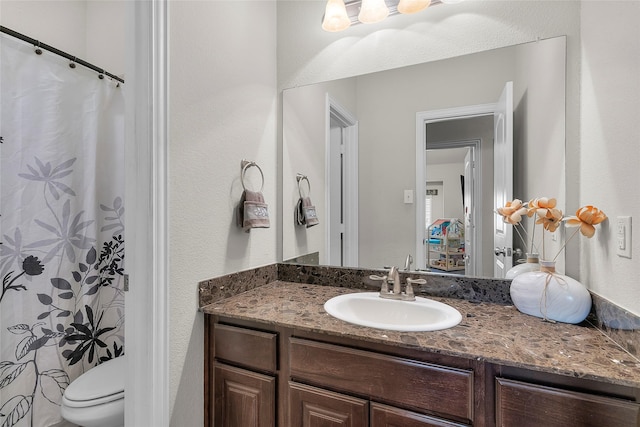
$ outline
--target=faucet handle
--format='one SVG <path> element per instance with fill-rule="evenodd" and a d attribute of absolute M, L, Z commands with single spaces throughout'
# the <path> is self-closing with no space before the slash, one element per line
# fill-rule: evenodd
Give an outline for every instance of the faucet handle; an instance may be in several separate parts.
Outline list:
<path fill-rule="evenodd" d="M 413 284 L 426 284 L 426 280 L 424 279 L 417 279 L 408 278 L 406 279 L 405 294 L 407 299 L 414 300 L 415 298 Z"/>
<path fill-rule="evenodd" d="M 388 291 L 388 276 L 383 276 L 371 275 L 370 274 L 369 279 L 376 281 L 380 281 L 382 282 L 381 287 L 381 293 L 387 293 Z"/>
<path fill-rule="evenodd" d="M 413 295 L 413 286 L 414 284 L 419 285 L 424 285 L 428 282 L 424 279 L 413 279 L 409 277 L 407 277 L 407 288 L 405 291 L 406 294 L 409 295 L 409 291 L 411 291 L 411 295 Z"/>
<path fill-rule="evenodd" d="M 421 285 L 426 284 L 426 280 L 421 278 L 420 279 L 416 279 L 408 278 L 406 279 L 407 285 L 411 285 L 416 284 Z"/>

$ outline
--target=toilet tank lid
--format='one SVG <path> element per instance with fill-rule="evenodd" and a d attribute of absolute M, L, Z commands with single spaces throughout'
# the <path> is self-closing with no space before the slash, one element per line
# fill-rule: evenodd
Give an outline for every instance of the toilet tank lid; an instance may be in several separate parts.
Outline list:
<path fill-rule="evenodd" d="M 90 401 L 109 396 L 114 396 L 123 393 L 124 388 L 126 369 L 125 357 L 119 357 L 103 363 L 87 371 L 71 383 L 64 392 L 64 397 L 70 401 Z"/>

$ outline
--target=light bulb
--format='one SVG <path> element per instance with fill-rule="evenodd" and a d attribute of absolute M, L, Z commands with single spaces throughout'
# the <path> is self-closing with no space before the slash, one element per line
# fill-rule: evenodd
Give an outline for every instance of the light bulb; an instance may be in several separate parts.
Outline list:
<path fill-rule="evenodd" d="M 398 12 L 405 14 L 410 14 L 418 12 L 426 8 L 431 4 L 431 0 L 400 0 L 400 1 L 397 7 Z"/>
<path fill-rule="evenodd" d="M 375 23 L 383 20 L 387 17 L 389 13 L 389 9 L 386 5 L 385 0 L 362 0 L 361 7 L 358 17 L 359 21 L 366 24 L 371 23 Z"/>
<path fill-rule="evenodd" d="M 328 0 L 325 11 L 322 27 L 325 31 L 336 32 L 344 30 L 350 26 L 351 22 L 348 16 L 345 5 L 343 0 Z"/>

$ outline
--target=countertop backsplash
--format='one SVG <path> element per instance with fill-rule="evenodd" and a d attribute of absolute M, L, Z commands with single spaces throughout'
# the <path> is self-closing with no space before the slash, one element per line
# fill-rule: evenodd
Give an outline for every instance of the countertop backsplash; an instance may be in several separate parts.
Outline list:
<path fill-rule="evenodd" d="M 384 274 L 383 270 L 277 263 L 205 280 L 198 283 L 200 308 L 246 291 L 277 281 L 339 287 L 364 290 L 379 290 L 379 285 L 368 277 L 372 275 Z M 422 277 L 427 279 L 427 283 L 415 288 L 416 295 L 427 297 L 437 297 L 462 299 L 472 303 L 491 303 L 508 306 L 512 304 L 509 292 L 510 280 L 473 278 L 463 276 L 428 274 L 417 272 L 401 272 L 401 280 L 404 284 L 406 277 Z M 592 294 L 592 313 L 581 325 L 585 327 L 596 327 L 639 362 L 640 362 L 640 317 L 621 308 L 598 295 Z"/>

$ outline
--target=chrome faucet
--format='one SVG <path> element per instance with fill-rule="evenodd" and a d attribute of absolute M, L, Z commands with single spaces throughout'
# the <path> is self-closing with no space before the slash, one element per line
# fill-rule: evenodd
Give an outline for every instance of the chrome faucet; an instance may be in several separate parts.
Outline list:
<path fill-rule="evenodd" d="M 392 291 L 394 295 L 400 295 L 401 293 L 401 286 L 399 272 L 397 268 L 398 267 L 392 266 L 390 269 L 388 276 L 388 282 L 389 284 L 393 283 L 393 291 Z"/>
<path fill-rule="evenodd" d="M 405 259 L 404 271 L 410 271 L 411 265 L 413 262 L 413 258 L 411 254 L 408 254 L 406 260 Z"/>

